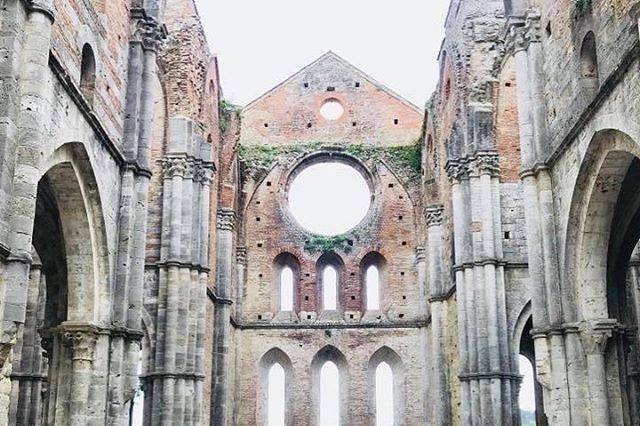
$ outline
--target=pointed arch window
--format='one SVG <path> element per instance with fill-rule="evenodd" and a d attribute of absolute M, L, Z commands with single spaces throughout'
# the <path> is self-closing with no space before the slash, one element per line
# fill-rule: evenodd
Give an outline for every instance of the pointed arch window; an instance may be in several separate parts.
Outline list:
<path fill-rule="evenodd" d="M 323 310 L 337 310 L 338 276 L 336 268 L 328 264 L 323 270 L 322 281 L 323 306 Z"/>
<path fill-rule="evenodd" d="M 320 373 L 320 426 L 336 426 L 340 425 L 340 376 L 338 367 L 333 361 L 326 361 L 322 367 Z"/>
<path fill-rule="evenodd" d="M 376 401 L 376 426 L 394 426 L 394 383 L 393 372 L 390 365 L 386 362 L 382 362 L 376 367 L 375 378 L 375 385 L 376 393 L 375 397 Z"/>
<path fill-rule="evenodd" d="M 276 363 L 271 366 L 268 373 L 267 406 L 268 426 L 284 426 L 285 424 L 286 381 L 285 376 L 285 371 L 283 367 L 280 363 Z"/>
<path fill-rule="evenodd" d="M 378 266 L 372 265 L 367 268 L 366 273 L 366 286 L 367 306 L 367 310 L 380 310 L 380 300 L 379 277 L 379 271 Z"/>
<path fill-rule="evenodd" d="M 293 311 L 294 299 L 294 275 L 293 270 L 288 266 L 286 266 L 281 269 L 280 274 L 280 311 L 285 312 L 289 312 Z"/>
<path fill-rule="evenodd" d="M 405 391 L 403 385 L 405 378 L 404 367 L 401 359 L 397 353 L 390 348 L 385 346 L 376 351 L 369 361 L 368 375 L 369 391 L 369 406 L 372 413 L 375 413 L 375 426 L 392 426 L 401 424 L 405 407 Z"/>

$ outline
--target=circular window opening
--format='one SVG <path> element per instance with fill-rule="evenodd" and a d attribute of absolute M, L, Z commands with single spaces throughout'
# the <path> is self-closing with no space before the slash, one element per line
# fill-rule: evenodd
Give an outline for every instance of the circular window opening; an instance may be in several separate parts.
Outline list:
<path fill-rule="evenodd" d="M 341 103 L 336 99 L 328 99 L 321 105 L 320 112 L 323 118 L 331 121 L 339 119 L 344 113 L 344 109 Z"/>
<path fill-rule="evenodd" d="M 295 176 L 289 188 L 288 201 L 290 210 L 293 216 L 304 229 L 313 233 L 328 236 L 333 236 L 345 233 L 359 224 L 365 217 L 369 209 L 371 201 L 371 191 L 363 175 L 356 169 L 346 164 L 334 162 L 325 162 L 311 165 L 307 167 Z"/>

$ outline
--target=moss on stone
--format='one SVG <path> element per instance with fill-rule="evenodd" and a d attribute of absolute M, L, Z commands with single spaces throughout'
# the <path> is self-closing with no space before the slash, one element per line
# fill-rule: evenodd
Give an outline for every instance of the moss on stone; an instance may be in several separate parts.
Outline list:
<path fill-rule="evenodd" d="M 288 161 L 303 155 L 318 151 L 324 147 L 337 148 L 341 152 L 353 156 L 366 163 L 375 163 L 383 161 L 393 168 L 395 172 L 409 180 L 421 176 L 422 144 L 417 141 L 411 145 L 393 146 L 373 146 L 362 144 L 350 144 L 342 146 L 328 145 L 321 142 L 317 142 L 280 146 L 270 146 L 254 144 L 242 144 L 239 149 L 239 157 L 243 171 L 251 173 L 256 170 L 269 170 L 278 161 Z"/>
<path fill-rule="evenodd" d="M 333 251 L 341 251 L 348 254 L 352 249 L 353 244 L 353 240 L 348 238 L 346 235 L 330 236 L 332 237 L 315 235 L 306 241 L 305 240 L 304 250 L 311 254 L 318 253 L 325 253 Z"/>

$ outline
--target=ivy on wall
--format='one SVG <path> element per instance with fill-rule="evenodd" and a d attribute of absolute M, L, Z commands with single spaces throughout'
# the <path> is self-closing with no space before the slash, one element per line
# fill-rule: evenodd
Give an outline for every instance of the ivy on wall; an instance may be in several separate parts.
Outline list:
<path fill-rule="evenodd" d="M 333 251 L 336 252 L 340 251 L 348 254 L 352 250 L 353 240 L 349 239 L 346 235 L 331 236 L 331 237 L 315 235 L 305 241 L 304 250 L 311 254 L 320 253 L 325 253 Z"/>

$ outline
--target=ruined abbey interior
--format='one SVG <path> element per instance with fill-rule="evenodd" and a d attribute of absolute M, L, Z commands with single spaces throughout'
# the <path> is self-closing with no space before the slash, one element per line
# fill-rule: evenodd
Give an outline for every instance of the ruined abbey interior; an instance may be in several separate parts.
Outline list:
<path fill-rule="evenodd" d="M 446 20 L 438 86 L 426 105 L 415 106 L 331 51 L 249 104 L 238 108 L 223 99 L 217 57 L 212 54 L 193 0 L 0 0 L 0 425 L 250 425 L 272 426 L 511 425 L 640 426 L 640 72 L 639 1 L 631 0 L 452 0 Z M 527 362 L 531 371 L 531 418 L 523 418 L 520 405 Z M 348 198 L 362 203 L 349 222 L 340 223 L 333 216 Z M 327 217 L 330 228 L 319 229 L 307 223 L 309 212 Z M 420 40 L 412 40 L 411 55 L 420 54 Z"/>

